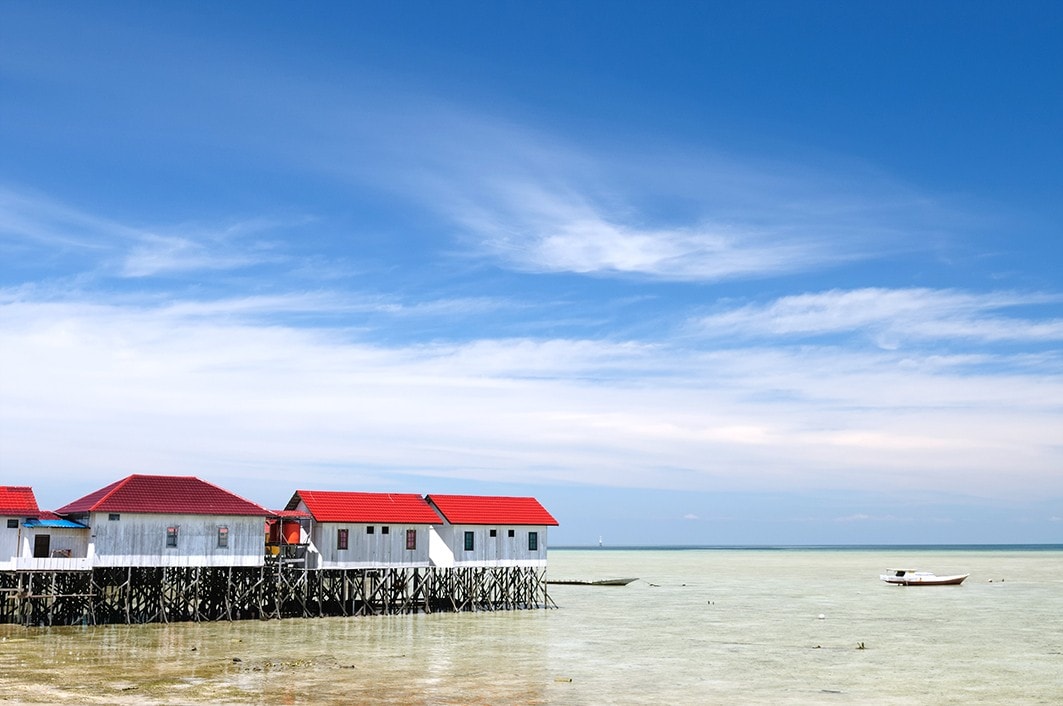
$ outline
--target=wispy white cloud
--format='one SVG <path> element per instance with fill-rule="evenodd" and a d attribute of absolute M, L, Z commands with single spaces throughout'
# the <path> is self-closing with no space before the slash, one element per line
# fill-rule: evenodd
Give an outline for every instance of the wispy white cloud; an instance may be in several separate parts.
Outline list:
<path fill-rule="evenodd" d="M 60 478 L 75 466 L 105 482 L 125 471 L 191 472 L 222 479 L 242 468 L 279 478 L 314 468 L 385 469 L 391 473 L 527 483 L 562 483 L 697 490 L 771 490 L 833 488 L 893 491 L 978 491 L 999 496 L 1063 492 L 1059 475 L 1058 412 L 1063 386 L 1058 377 L 1012 372 L 978 374 L 890 351 L 856 352 L 836 349 L 691 351 L 669 345 L 561 339 L 494 339 L 458 344 L 422 343 L 388 346 L 339 330 L 284 326 L 263 311 L 328 310 L 338 302 L 324 296 L 150 306 L 5 300 L 0 307 L 0 366 L 11 373 L 0 378 L 0 432 L 5 468 Z"/>
<path fill-rule="evenodd" d="M 263 239 L 265 235 L 280 228 L 307 222 L 305 218 L 287 220 L 253 218 L 206 226 L 199 224 L 180 224 L 145 227 L 95 215 L 43 195 L 6 188 L 0 190 L 0 247 L 23 262 L 31 262 L 42 256 L 53 259 L 60 255 L 71 259 L 70 269 L 81 275 L 128 278 L 141 278 L 164 274 L 233 270 L 282 259 L 276 243 Z"/>
<path fill-rule="evenodd" d="M 1032 319 L 1006 315 L 1007 310 L 1061 304 L 1063 296 L 1056 294 L 1024 294 L 1008 292 L 973 293 L 950 290 L 864 288 L 855 290 L 835 290 L 782 297 L 767 304 L 749 304 L 702 318 L 699 323 L 702 330 L 714 336 L 771 337 L 803 337 L 858 332 L 869 336 L 884 348 L 895 347 L 905 340 L 967 339 L 986 342 L 1003 341 L 1063 341 L 1063 319 Z"/>
<path fill-rule="evenodd" d="M 419 88 L 400 85 L 369 100 L 356 87 L 333 85 L 316 78 L 248 72 L 241 76 L 246 99 L 214 138 L 294 170 L 353 184 L 359 193 L 385 193 L 407 207 L 444 217 L 457 242 L 440 248 L 452 253 L 483 258 L 520 271 L 644 277 L 672 281 L 715 281 L 819 270 L 847 262 L 925 248 L 924 235 L 957 217 L 938 204 L 864 165 L 816 155 L 816 161 L 831 166 L 816 170 L 796 160 L 761 160 L 724 153 L 712 144 L 641 144 L 629 139 L 619 149 L 616 136 L 597 145 L 586 139 L 578 143 L 488 111 L 459 106 Z M 231 245 L 242 240 L 222 226 L 228 237 L 204 237 L 167 224 L 129 227 L 106 222 L 95 225 L 112 235 L 120 232 L 131 241 L 122 247 L 116 269 L 127 277 L 186 271 L 239 268 L 270 258 L 268 251 Z M 231 86 L 207 73 L 204 78 L 219 101 L 231 102 Z M 234 116 L 252 110 L 260 130 L 248 134 Z M 397 77 L 382 76 L 366 85 L 377 86 Z M 37 235 L 44 218 L 38 209 Z"/>
<path fill-rule="evenodd" d="M 832 260 L 855 256 L 828 249 L 825 244 L 813 238 L 781 237 L 750 225 L 699 222 L 677 227 L 654 227 L 624 220 L 620 214 L 607 216 L 601 207 L 570 193 L 547 193 L 538 185 L 513 185 L 496 193 L 497 199 L 488 204 L 486 199 L 456 215 L 465 227 L 480 236 L 479 244 L 485 252 L 517 268 L 537 272 L 568 272 L 584 274 L 632 274 L 672 280 L 715 280 L 783 272 L 821 266 Z"/>
<path fill-rule="evenodd" d="M 263 262 L 265 258 L 259 253 L 244 251 L 234 252 L 227 248 L 218 248 L 217 244 L 193 240 L 187 237 L 158 235 L 146 233 L 139 236 L 136 243 L 122 259 L 120 273 L 124 277 L 145 277 L 168 273 L 236 269 Z"/>
<path fill-rule="evenodd" d="M 107 252 L 115 239 L 136 239 L 136 229 L 129 228 L 113 221 L 93 215 L 41 194 L 0 186 L 0 234 L 3 238 L 3 247 L 8 250 L 25 247 L 69 249 L 88 252 Z"/>
<path fill-rule="evenodd" d="M 347 176 L 393 194 L 452 221 L 459 244 L 470 253 L 522 271 L 634 276 L 674 281 L 714 281 L 818 270 L 843 263 L 926 249 L 928 232 L 940 233 L 941 224 L 958 220 L 947 209 L 858 164 L 834 164 L 841 172 L 816 171 L 797 162 L 769 162 L 711 152 L 706 145 L 630 145 L 622 149 L 576 145 L 521 124 L 463 110 L 438 100 L 408 105 L 398 118 L 394 105 L 375 113 L 360 106 L 331 114 L 330 120 L 343 120 L 344 131 L 328 124 L 318 129 L 350 135 L 353 121 L 358 138 L 338 150 L 349 150 L 353 158 L 341 161 Z M 330 152 L 321 154 L 321 169 L 336 171 L 335 144 L 330 143 Z M 401 134 L 401 140 L 389 143 L 386 134 Z M 364 134 L 374 135 L 367 154 Z M 389 130 L 372 130 L 376 123 L 389 125 Z"/>

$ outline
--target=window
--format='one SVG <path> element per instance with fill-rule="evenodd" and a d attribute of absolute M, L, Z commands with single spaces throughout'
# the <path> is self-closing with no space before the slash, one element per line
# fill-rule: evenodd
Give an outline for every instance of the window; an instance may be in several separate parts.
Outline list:
<path fill-rule="evenodd" d="M 464 551 L 474 551 L 474 532 L 470 531 L 466 531 L 464 534 Z"/>
<path fill-rule="evenodd" d="M 528 534 L 528 551 L 538 551 L 538 533 L 534 531 L 530 531 Z"/>
<path fill-rule="evenodd" d="M 119 521 L 120 519 L 120 513 L 109 513 L 108 516 L 108 521 Z"/>
<path fill-rule="evenodd" d="M 166 539 L 166 547 L 170 548 L 174 548 L 178 546 L 178 536 L 179 528 L 176 526 L 171 526 L 167 528 Z"/>
<path fill-rule="evenodd" d="M 381 534 L 386 535 L 390 534 L 389 533 L 389 526 L 382 526 L 381 529 Z"/>
<path fill-rule="evenodd" d="M 367 526 L 366 529 L 366 534 L 371 535 L 375 533 L 375 527 L 373 526 Z"/>
<path fill-rule="evenodd" d="M 493 538 L 498 536 L 497 535 L 497 529 L 491 529 L 489 532 L 489 536 Z"/>
<path fill-rule="evenodd" d="M 227 548 L 229 540 L 229 530 L 227 526 L 219 526 L 217 529 L 217 548 Z"/>
<path fill-rule="evenodd" d="M 7 519 L 7 529 L 17 529 L 19 525 L 19 519 Z"/>
<path fill-rule="evenodd" d="M 342 528 L 337 530 L 337 550 L 348 550 L 348 537 L 349 533 L 348 529 Z"/>
<path fill-rule="evenodd" d="M 416 529 L 408 529 L 406 532 L 406 550 L 416 550 Z"/>
<path fill-rule="evenodd" d="M 514 538 L 515 536 L 515 530 L 513 529 L 509 529 L 508 531 L 508 535 L 506 535 L 510 538 Z"/>

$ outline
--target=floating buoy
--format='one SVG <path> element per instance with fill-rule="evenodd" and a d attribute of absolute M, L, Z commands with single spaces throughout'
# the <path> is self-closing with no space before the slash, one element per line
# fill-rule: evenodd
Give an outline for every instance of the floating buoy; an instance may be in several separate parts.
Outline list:
<path fill-rule="evenodd" d="M 818 619 L 820 620 L 824 620 L 826 618 L 825 614 L 822 614 L 822 613 L 818 615 Z"/>

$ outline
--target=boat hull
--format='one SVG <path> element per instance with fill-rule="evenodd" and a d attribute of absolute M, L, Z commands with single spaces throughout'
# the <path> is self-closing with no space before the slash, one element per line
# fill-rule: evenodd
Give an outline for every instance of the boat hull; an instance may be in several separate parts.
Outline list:
<path fill-rule="evenodd" d="M 915 576 L 907 577 L 883 576 L 882 580 L 889 584 L 908 586 L 930 586 L 953 585 L 960 585 L 969 575 L 940 576 Z"/>
<path fill-rule="evenodd" d="M 545 583 L 553 585 L 577 585 L 600 586 L 625 586 L 637 580 L 637 578 L 619 578 L 615 579 L 589 580 L 549 580 Z"/>

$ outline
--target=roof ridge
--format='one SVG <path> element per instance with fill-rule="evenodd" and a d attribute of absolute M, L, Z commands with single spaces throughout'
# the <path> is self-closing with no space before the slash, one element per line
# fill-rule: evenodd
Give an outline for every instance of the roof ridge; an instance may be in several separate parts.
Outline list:
<path fill-rule="evenodd" d="M 254 506 L 269 512 L 269 509 L 258 503 L 250 500 L 227 489 L 217 485 L 209 481 L 204 480 L 195 476 L 169 476 L 171 477 L 192 478 L 217 490 L 221 491 L 239 499 Z"/>
<path fill-rule="evenodd" d="M 89 509 L 94 511 L 96 507 L 100 505 L 135 476 L 139 474 L 131 474 L 116 482 L 112 485 L 111 489 L 104 494 L 88 507 Z"/>
<path fill-rule="evenodd" d="M 447 493 L 430 493 L 429 495 L 440 497 L 457 497 L 480 498 L 509 498 L 532 499 L 536 499 L 536 496 L 524 495 L 488 495 L 472 493 L 461 494 Z"/>
<path fill-rule="evenodd" d="M 197 476 L 191 475 L 163 474 L 141 473 L 132 473 L 122 480 L 136 477 L 141 478 L 147 477 L 152 478 L 197 478 Z"/>

